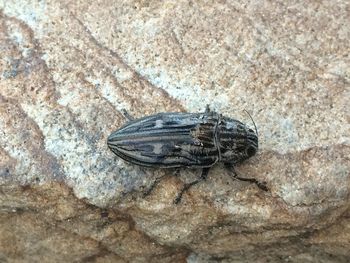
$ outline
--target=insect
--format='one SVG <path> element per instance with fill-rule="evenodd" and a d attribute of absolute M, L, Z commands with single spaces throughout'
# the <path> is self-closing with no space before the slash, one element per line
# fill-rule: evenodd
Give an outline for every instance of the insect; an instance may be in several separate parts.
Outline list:
<path fill-rule="evenodd" d="M 267 191 L 265 184 L 260 182 L 253 178 L 246 178 L 238 177 L 234 170 L 234 166 L 255 155 L 258 149 L 258 133 L 254 122 L 255 131 L 251 129 L 241 122 L 235 119 L 229 118 L 210 110 L 208 105 L 204 113 L 160 113 L 137 119 L 133 119 L 125 110 L 124 113 L 129 122 L 114 132 L 108 137 L 107 144 L 111 151 L 121 158 L 134 164 L 148 167 L 165 168 L 188 167 L 202 168 L 201 177 L 194 181 L 184 185 L 174 201 L 175 204 L 179 203 L 184 192 L 194 185 L 201 181 L 206 179 L 209 169 L 218 162 L 223 162 L 233 173 L 233 178 L 254 183 L 263 190 Z"/>

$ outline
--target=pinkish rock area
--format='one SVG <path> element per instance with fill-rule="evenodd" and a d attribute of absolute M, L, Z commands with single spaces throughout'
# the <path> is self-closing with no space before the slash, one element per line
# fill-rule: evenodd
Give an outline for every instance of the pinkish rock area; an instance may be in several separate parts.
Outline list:
<path fill-rule="evenodd" d="M 0 262 L 322 262 L 349 262 L 350 250 L 350 1 L 224 1 L 106 1 L 60 1 L 0 0 Z M 106 141 L 109 134 L 126 122 L 120 111 L 125 108 L 133 116 L 138 117 L 158 112 L 201 112 L 207 104 L 216 111 L 252 125 L 246 111 L 253 116 L 259 131 L 259 153 L 235 169 L 242 176 L 253 177 L 268 184 L 269 192 L 262 191 L 254 185 L 232 179 L 221 163 L 210 171 L 207 181 L 198 184 L 186 192 L 178 206 L 172 202 L 184 184 L 198 178 L 200 170 L 190 169 L 166 170 L 137 167 L 118 158 L 107 148 Z M 143 196 L 158 177 L 159 182 L 147 197 Z"/>

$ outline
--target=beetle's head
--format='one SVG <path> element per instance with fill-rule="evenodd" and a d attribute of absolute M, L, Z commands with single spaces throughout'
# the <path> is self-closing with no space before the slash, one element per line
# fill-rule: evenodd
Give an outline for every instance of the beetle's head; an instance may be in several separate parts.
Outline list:
<path fill-rule="evenodd" d="M 239 143 L 236 144 L 237 148 L 235 149 L 235 153 L 237 157 L 237 163 L 243 162 L 245 160 L 253 156 L 257 153 L 258 149 L 258 136 L 256 132 L 250 128 L 246 126 L 245 125 L 244 130 L 245 132 L 241 135 L 244 139 Z"/>
<path fill-rule="evenodd" d="M 220 130 L 219 139 L 220 143 L 221 161 L 234 164 L 239 163 L 253 156 L 257 153 L 258 149 L 258 138 L 257 129 L 255 131 L 244 124 L 236 120 L 227 120 Z"/>
<path fill-rule="evenodd" d="M 245 110 L 245 111 L 249 116 L 253 123 L 254 124 L 255 132 L 253 130 L 246 126 L 245 129 L 246 130 L 247 142 L 246 154 L 247 158 L 249 158 L 256 154 L 256 153 L 258 149 L 258 133 L 256 125 L 252 117 L 249 113 L 249 112 Z"/>
<path fill-rule="evenodd" d="M 258 149 L 258 137 L 257 132 L 255 132 L 251 129 L 247 127 L 246 128 L 246 142 L 245 149 L 244 154 L 245 152 L 245 158 L 243 159 L 247 159 L 255 155 Z"/>

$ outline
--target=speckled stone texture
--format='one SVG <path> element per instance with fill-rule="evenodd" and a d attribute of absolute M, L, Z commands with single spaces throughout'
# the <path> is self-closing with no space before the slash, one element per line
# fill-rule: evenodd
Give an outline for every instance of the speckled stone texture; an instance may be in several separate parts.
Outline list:
<path fill-rule="evenodd" d="M 0 0 L 0 262 L 290 262 L 348 262 L 350 255 L 350 29 L 350 4 L 349 0 L 329 1 L 114 1 L 50 1 Z M 144 169 L 127 163 L 113 155 L 106 146 L 106 137 L 125 122 L 120 110 L 126 108 L 135 117 L 166 111 L 202 112 L 207 104 L 222 114 L 251 123 L 244 109 L 252 115 L 259 129 L 260 153 L 235 169 L 241 176 L 254 177 L 267 183 L 269 191 L 264 193 L 254 185 L 233 180 L 222 165 L 217 165 L 210 171 L 207 181 L 200 183 L 184 194 L 182 202 L 176 206 L 172 202 L 184 183 L 199 177 L 200 171 L 191 169 L 169 170 Z M 147 197 L 143 196 L 158 177 L 160 181 Z"/>

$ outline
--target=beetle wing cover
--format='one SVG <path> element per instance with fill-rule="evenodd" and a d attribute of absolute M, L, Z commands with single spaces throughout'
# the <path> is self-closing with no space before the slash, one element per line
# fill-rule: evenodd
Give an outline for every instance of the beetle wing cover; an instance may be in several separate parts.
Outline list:
<path fill-rule="evenodd" d="M 118 156 L 132 163 L 144 166 L 159 167 L 165 168 L 186 166 L 191 167 L 208 167 L 213 165 L 218 159 L 218 154 L 215 137 L 215 133 L 218 117 L 215 113 L 208 114 L 204 113 L 193 114 L 185 113 L 161 113 L 132 121 L 128 123 L 110 135 L 108 139 L 108 146 Z"/>

